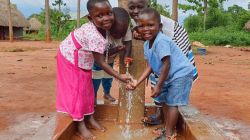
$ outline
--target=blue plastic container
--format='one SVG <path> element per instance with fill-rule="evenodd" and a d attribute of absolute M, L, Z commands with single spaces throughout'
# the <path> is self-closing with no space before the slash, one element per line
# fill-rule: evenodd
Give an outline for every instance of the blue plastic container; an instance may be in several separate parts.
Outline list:
<path fill-rule="evenodd" d="M 198 53 L 203 56 L 206 55 L 206 49 L 204 48 L 197 48 Z"/>

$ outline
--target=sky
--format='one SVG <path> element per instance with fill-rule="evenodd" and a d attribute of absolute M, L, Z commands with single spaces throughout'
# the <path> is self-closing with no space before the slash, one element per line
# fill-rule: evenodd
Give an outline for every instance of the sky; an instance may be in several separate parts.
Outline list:
<path fill-rule="evenodd" d="M 35 13 L 39 13 L 44 6 L 44 0 L 11 0 L 11 3 L 16 4 L 18 9 L 23 13 L 26 18 Z M 226 2 L 224 2 L 224 7 L 226 8 L 236 4 L 246 9 L 248 8 L 248 4 L 250 1 L 250 0 L 229 0 Z M 77 1 L 78 0 L 64 0 L 64 1 L 67 5 L 68 9 L 69 7 L 71 17 L 74 19 L 76 17 Z M 83 16 L 87 14 L 86 5 L 86 1 L 88 0 L 81 0 L 81 16 Z M 181 11 L 179 11 L 179 22 L 181 22 L 182 23 L 185 18 L 186 17 L 190 14 L 194 14 L 194 12 L 190 11 L 191 12 L 184 13 Z M 171 9 L 172 1 L 173 0 L 158 0 L 158 3 L 164 5 L 169 5 L 170 10 Z M 118 3 L 117 0 L 109 0 L 112 6 L 115 7 L 119 4 Z M 179 3 L 186 4 L 187 4 L 186 0 L 179 0 Z M 50 0 L 50 2 L 51 4 L 53 0 Z M 171 12 L 171 10 L 169 11 Z"/>

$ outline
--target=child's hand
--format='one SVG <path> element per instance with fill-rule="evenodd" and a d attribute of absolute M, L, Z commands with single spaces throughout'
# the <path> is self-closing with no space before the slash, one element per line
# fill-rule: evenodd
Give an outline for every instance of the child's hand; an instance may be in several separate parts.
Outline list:
<path fill-rule="evenodd" d="M 129 90 L 134 90 L 135 88 L 131 83 L 127 83 L 129 84 L 126 84 L 126 89 Z"/>
<path fill-rule="evenodd" d="M 135 90 L 137 86 L 137 80 L 132 79 L 126 86 L 126 89 L 129 90 Z"/>
<path fill-rule="evenodd" d="M 131 80 L 132 79 L 131 76 L 126 75 L 128 74 L 121 74 L 120 76 L 120 80 L 125 83 L 129 83 Z"/>
<path fill-rule="evenodd" d="M 141 37 L 141 33 L 140 35 L 135 29 L 132 34 L 133 34 L 133 38 L 137 40 L 143 40 L 142 35 Z"/>
<path fill-rule="evenodd" d="M 118 47 L 118 51 L 122 51 L 125 50 L 126 46 L 124 45 L 118 45 L 120 46 L 116 46 Z"/>
<path fill-rule="evenodd" d="M 155 86 L 152 91 L 151 96 L 153 98 L 154 98 L 160 95 L 160 88 L 157 86 Z"/>

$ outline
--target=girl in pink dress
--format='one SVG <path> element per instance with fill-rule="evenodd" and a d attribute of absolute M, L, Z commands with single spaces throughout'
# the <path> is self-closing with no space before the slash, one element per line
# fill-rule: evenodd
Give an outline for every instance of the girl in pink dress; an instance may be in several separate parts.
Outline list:
<path fill-rule="evenodd" d="M 92 83 L 92 73 L 91 69 L 93 65 L 94 60 L 102 67 L 104 71 L 118 79 L 123 82 L 126 82 L 129 78 L 126 77 L 126 75 L 120 75 L 109 66 L 104 60 L 104 51 L 108 44 L 106 37 L 106 33 L 111 27 L 113 23 L 114 17 L 112 12 L 112 8 L 110 4 L 107 0 L 90 0 L 87 2 L 87 6 L 89 13 L 89 22 L 81 26 L 80 28 L 73 31 L 70 34 L 65 40 L 61 42 L 57 56 L 57 85 L 56 108 L 57 112 L 61 112 L 69 114 L 73 119 L 73 120 L 78 122 L 78 129 L 81 136 L 85 139 L 92 139 L 96 138 L 92 134 L 87 128 L 83 120 L 86 115 L 90 116 L 88 120 L 92 127 L 100 130 L 105 131 L 104 127 L 103 127 L 95 120 L 93 116 L 94 110 L 94 91 Z"/>

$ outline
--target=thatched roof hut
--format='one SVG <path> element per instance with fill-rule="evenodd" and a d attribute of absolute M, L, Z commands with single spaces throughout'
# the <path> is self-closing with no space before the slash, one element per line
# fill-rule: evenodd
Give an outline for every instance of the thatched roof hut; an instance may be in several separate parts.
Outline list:
<path fill-rule="evenodd" d="M 21 38 L 23 34 L 23 28 L 25 27 L 29 27 L 29 23 L 28 22 L 25 18 L 23 14 L 17 9 L 15 5 L 12 4 L 11 7 L 11 17 L 12 21 L 13 31 L 14 38 Z M 0 39 L 7 39 L 9 35 L 8 28 L 9 24 L 8 19 L 8 6 L 6 0 L 0 0 Z"/>
<path fill-rule="evenodd" d="M 12 19 L 12 23 L 13 27 L 29 27 L 29 23 L 28 22 L 25 18 L 23 14 L 17 9 L 15 5 L 11 5 L 11 11 Z M 0 0 L 0 26 L 7 26 L 9 25 L 8 20 L 8 15 L 7 17 L 8 9 L 7 5 L 6 0 Z"/>
<path fill-rule="evenodd" d="M 25 28 L 26 32 L 38 32 L 42 26 L 42 24 L 37 18 L 33 17 L 30 19 L 28 20 L 30 21 L 28 21 L 30 25 L 28 28 Z"/>
<path fill-rule="evenodd" d="M 250 31 L 250 20 L 245 24 L 244 28 L 245 30 Z"/>

